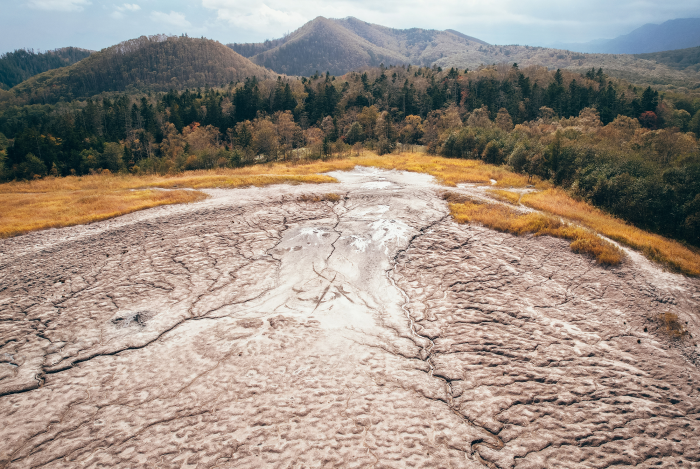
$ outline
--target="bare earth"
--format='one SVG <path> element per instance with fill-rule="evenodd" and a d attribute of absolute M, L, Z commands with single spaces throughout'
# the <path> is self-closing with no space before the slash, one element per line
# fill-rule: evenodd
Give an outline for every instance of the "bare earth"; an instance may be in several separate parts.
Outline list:
<path fill-rule="evenodd" d="M 335 175 L 342 183 L 322 186 L 291 186 L 209 191 L 213 198 L 193 205 L 161 207 L 94 224 L 30 234 L 0 242 L 0 468 L 58 467 L 297 468 L 339 467 L 454 468 L 700 467 L 700 377 L 698 355 L 700 282 L 658 270 L 639 255 L 631 254 L 620 268 L 606 268 L 570 251 L 566 242 L 548 237 L 517 237 L 474 226 L 454 224 L 431 177 L 417 174 L 360 169 Z M 656 317 L 665 312 L 677 313 L 689 332 L 684 341 L 672 341 L 662 330 Z M 300 194 L 340 194 L 340 202 L 301 202 Z"/>

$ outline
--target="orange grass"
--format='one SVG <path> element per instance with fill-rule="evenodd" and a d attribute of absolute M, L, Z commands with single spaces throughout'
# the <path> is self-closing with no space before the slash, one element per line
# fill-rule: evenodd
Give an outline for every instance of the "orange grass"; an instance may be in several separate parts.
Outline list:
<path fill-rule="evenodd" d="M 490 195 L 499 200 L 507 202 L 512 204 L 516 204 L 519 202 L 521 195 L 518 193 L 513 192 L 504 190 L 486 190 Z"/>
<path fill-rule="evenodd" d="M 326 175 L 314 174 L 311 170 L 304 174 L 267 174 L 269 168 L 262 166 L 255 166 L 259 170 L 258 174 L 252 173 L 247 174 L 233 173 L 229 171 L 189 171 L 181 174 L 169 176 L 149 175 L 91 175 L 79 177 L 73 176 L 61 178 L 49 178 L 38 180 L 0 184 L 0 194 L 7 193 L 47 193 L 51 192 L 88 190 L 107 191 L 158 187 L 163 188 L 210 188 L 217 187 L 230 188 L 288 183 L 321 183 L 338 182 L 335 178 Z"/>
<path fill-rule="evenodd" d="M 489 184 L 491 179 L 496 180 L 496 187 L 525 187 L 529 184 L 527 176 L 514 173 L 501 166 L 490 165 L 477 160 L 452 159 L 416 153 L 405 153 L 380 156 L 373 155 L 366 157 L 361 157 L 354 160 L 356 164 L 364 166 L 372 166 L 384 169 L 395 169 L 429 174 L 435 177 L 441 184 L 453 187 L 460 183 L 478 183 Z M 537 187 L 544 189 L 550 187 L 550 184 L 537 179 L 535 182 Z"/>
<path fill-rule="evenodd" d="M 154 187 L 171 188 L 179 187 L 196 188 L 261 186 L 280 183 L 325 183 L 338 182 L 335 178 L 320 173 L 351 170 L 356 166 L 362 166 L 409 171 L 434 175 L 443 185 L 452 186 L 461 183 L 489 183 L 491 179 L 496 180 L 499 187 L 525 187 L 528 183 L 528 177 L 510 172 L 503 167 L 486 164 L 476 160 L 452 159 L 416 153 L 392 154 L 381 156 L 371 153 L 367 156 L 298 163 L 277 163 L 249 166 L 244 168 L 189 171 L 173 175 L 91 175 L 79 177 L 73 176 L 0 184 L 0 193 L 47 192 L 74 190 L 110 190 Z M 537 179 L 536 186 L 544 189 L 552 186 Z"/>
<path fill-rule="evenodd" d="M 649 233 L 628 224 L 596 208 L 585 202 L 576 201 L 561 189 L 549 189 L 542 192 L 526 194 L 521 198 L 521 203 L 530 207 L 564 217 L 581 224 L 610 238 L 640 251 L 650 259 L 669 266 L 685 274 L 695 276 L 700 275 L 700 255 L 677 242 L 655 234 Z"/>
<path fill-rule="evenodd" d="M 521 214 L 502 205 L 494 204 L 484 204 L 467 201 L 463 203 L 449 203 L 450 212 L 457 223 L 466 223 L 475 222 L 498 231 L 511 233 L 520 236 L 526 234 L 533 234 L 537 236 L 546 235 L 569 240 L 572 251 L 593 256 L 599 264 L 614 265 L 620 264 L 622 257 L 622 253 L 618 248 L 591 232 L 583 228 L 564 223 L 552 216 L 540 213 Z"/>
<path fill-rule="evenodd" d="M 83 191 L 62 191 L 38 193 L 0 193 L 0 204 L 3 208 L 0 212 L 0 238 L 11 237 L 31 231 L 55 227 L 62 227 L 93 222 L 118 216 L 139 210 L 167 204 L 194 202 L 205 198 L 206 194 L 196 191 L 178 190 L 174 191 L 146 190 L 135 191 L 131 190 L 85 190 Z"/>

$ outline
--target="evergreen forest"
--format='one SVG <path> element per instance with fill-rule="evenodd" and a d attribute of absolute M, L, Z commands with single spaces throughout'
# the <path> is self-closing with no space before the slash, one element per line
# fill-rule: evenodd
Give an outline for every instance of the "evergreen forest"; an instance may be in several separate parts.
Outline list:
<path fill-rule="evenodd" d="M 9 89 L 35 75 L 51 70 L 71 65 L 89 56 L 91 52 L 83 49 L 72 47 L 63 48 L 44 52 L 35 52 L 31 50 L 20 49 L 0 55 L 0 89 Z"/>

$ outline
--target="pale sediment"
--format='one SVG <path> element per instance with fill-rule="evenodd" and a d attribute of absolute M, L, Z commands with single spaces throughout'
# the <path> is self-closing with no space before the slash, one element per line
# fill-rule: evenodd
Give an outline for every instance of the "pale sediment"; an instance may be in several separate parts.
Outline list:
<path fill-rule="evenodd" d="M 0 242 L 0 467 L 436 467 L 503 468 L 643 466 L 696 467 L 700 464 L 700 374 L 697 367 L 699 281 L 659 271 L 638 255 L 613 269 L 571 252 L 566 242 L 548 237 L 517 237 L 476 226 L 454 224 L 436 185 L 425 175 L 364 169 L 337 174 L 340 184 L 209 191 L 213 198 L 197 204 L 157 208 L 86 226 L 40 232 Z M 689 332 L 679 341 L 666 335 L 656 317 L 665 312 L 676 314 Z M 300 194 L 340 194 L 338 203 L 299 201 Z"/>

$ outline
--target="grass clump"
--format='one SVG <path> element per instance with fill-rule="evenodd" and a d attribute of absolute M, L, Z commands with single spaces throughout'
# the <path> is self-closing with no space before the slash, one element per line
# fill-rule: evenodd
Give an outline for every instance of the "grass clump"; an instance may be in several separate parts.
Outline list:
<path fill-rule="evenodd" d="M 335 203 L 341 200 L 341 196 L 335 193 L 328 193 L 320 195 L 310 194 L 303 194 L 297 198 L 298 201 L 303 202 L 318 202 L 327 201 Z"/>
<path fill-rule="evenodd" d="M 541 192 L 526 194 L 521 198 L 521 203 L 527 206 L 563 217 L 581 224 L 609 238 L 629 246 L 640 251 L 648 258 L 685 274 L 695 276 L 700 275 L 700 255 L 679 243 L 659 235 L 647 232 L 626 223 L 596 208 L 585 202 L 575 200 L 564 191 L 560 189 L 549 189 Z"/>
<path fill-rule="evenodd" d="M 517 235 L 532 234 L 536 236 L 546 235 L 564 239 L 571 241 L 570 246 L 573 252 L 590 255 L 600 264 L 609 265 L 617 265 L 621 262 L 623 254 L 618 248 L 595 234 L 583 228 L 564 223 L 555 217 L 541 213 L 533 213 L 521 214 L 505 206 L 497 204 L 480 203 L 472 200 L 467 200 L 461 203 L 455 203 L 448 200 L 451 214 L 458 223 L 479 223 L 489 228 Z"/>
<path fill-rule="evenodd" d="M 677 314 L 669 312 L 659 314 L 657 318 L 662 330 L 673 340 L 683 340 L 688 334 L 688 332 L 683 324 L 681 323 Z"/>
<path fill-rule="evenodd" d="M 492 189 L 487 191 L 491 196 L 499 200 L 512 204 L 518 204 L 521 196 L 520 194 L 511 191 L 501 190 L 494 190 Z"/>

